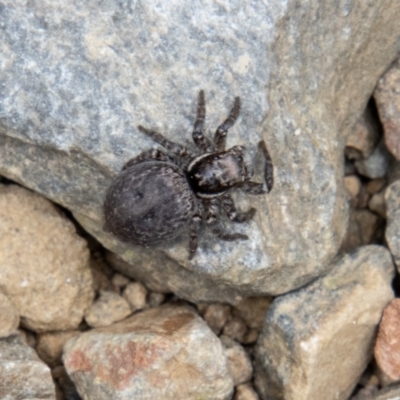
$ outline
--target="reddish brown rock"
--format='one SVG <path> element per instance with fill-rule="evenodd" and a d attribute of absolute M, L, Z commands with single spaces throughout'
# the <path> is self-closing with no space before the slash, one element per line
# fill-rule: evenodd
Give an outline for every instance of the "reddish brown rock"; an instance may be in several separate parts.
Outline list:
<path fill-rule="evenodd" d="M 81 396 L 87 400 L 132 399 L 201 399 L 230 400 L 233 390 L 232 378 L 229 373 L 225 354 L 222 344 L 205 323 L 191 308 L 179 306 L 161 306 L 138 313 L 125 320 L 110 326 L 86 332 L 68 341 L 64 348 L 64 364 L 69 375 L 74 382 Z"/>
<path fill-rule="evenodd" d="M 392 379 L 396 380 L 400 380 L 400 299 L 397 298 L 392 300 L 388 306 L 384 310 L 382 319 L 379 326 L 379 331 L 374 351 L 375 357 L 378 364 L 382 371 Z"/>

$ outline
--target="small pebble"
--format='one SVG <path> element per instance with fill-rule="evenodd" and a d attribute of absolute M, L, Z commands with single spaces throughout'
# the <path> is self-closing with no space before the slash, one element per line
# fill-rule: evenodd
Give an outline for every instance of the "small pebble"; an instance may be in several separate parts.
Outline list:
<path fill-rule="evenodd" d="M 225 349 L 225 354 L 227 359 L 228 369 L 232 377 L 234 386 L 244 383 L 248 381 L 252 378 L 253 373 L 253 369 L 251 361 L 249 356 L 243 347 L 238 343 L 226 336 L 221 336 L 220 339 Z"/>
<path fill-rule="evenodd" d="M 384 196 L 384 191 L 381 192 L 373 194 L 368 203 L 368 207 L 371 211 L 375 212 L 380 216 L 385 219 L 386 219 L 386 204 Z"/>
<path fill-rule="evenodd" d="M 233 398 L 233 400 L 259 400 L 259 397 L 257 393 L 254 389 L 252 385 L 248 383 L 244 383 L 236 387 L 235 394 Z"/>
<path fill-rule="evenodd" d="M 344 178 L 344 183 L 345 187 L 351 198 L 355 199 L 358 195 L 360 191 L 361 187 L 361 183 L 359 178 L 355 175 L 349 175 Z"/>
<path fill-rule="evenodd" d="M 387 183 L 387 179 L 383 178 L 377 178 L 379 179 L 374 179 L 367 183 L 366 188 L 366 189 L 369 194 L 373 194 L 381 191 L 386 187 Z"/>
<path fill-rule="evenodd" d="M 138 282 L 134 282 L 128 284 L 123 292 L 123 298 L 129 303 L 132 313 L 143 309 L 147 306 L 146 305 L 147 290 L 144 285 Z"/>
<path fill-rule="evenodd" d="M 230 306 L 218 303 L 213 303 L 215 304 L 210 304 L 206 307 L 204 312 L 202 314 L 204 319 L 213 332 L 217 335 L 219 334 L 229 318 L 230 318 L 231 312 Z"/>
<path fill-rule="evenodd" d="M 165 300 L 165 295 L 162 293 L 154 292 L 150 292 L 148 298 L 148 303 L 149 307 L 156 307 L 162 304 Z"/>
<path fill-rule="evenodd" d="M 131 281 L 130 279 L 123 275 L 119 273 L 115 273 L 113 276 L 111 281 L 113 285 L 120 288 L 121 289 L 126 287 Z"/>
<path fill-rule="evenodd" d="M 86 314 L 85 319 L 88 325 L 92 327 L 101 327 L 110 325 L 125 318 L 132 313 L 129 304 L 126 300 L 116 293 L 108 291 L 100 291 L 100 296 L 92 305 Z"/>
<path fill-rule="evenodd" d="M 245 323 L 241 318 L 237 317 L 234 317 L 226 323 L 223 329 L 223 334 L 231 338 L 232 339 L 242 343 L 247 332 L 247 327 Z"/>

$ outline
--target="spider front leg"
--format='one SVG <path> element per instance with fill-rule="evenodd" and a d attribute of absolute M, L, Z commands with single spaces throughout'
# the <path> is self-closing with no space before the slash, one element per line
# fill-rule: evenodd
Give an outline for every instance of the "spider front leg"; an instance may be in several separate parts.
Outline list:
<path fill-rule="evenodd" d="M 230 112 L 229 116 L 227 118 L 217 129 L 214 137 L 214 141 L 217 151 L 221 151 L 225 150 L 226 142 L 226 136 L 229 129 L 233 126 L 237 119 L 239 115 L 241 102 L 240 101 L 240 97 L 236 97 L 235 100 L 234 105 Z"/>
<path fill-rule="evenodd" d="M 250 181 L 246 181 L 242 184 L 241 189 L 247 193 L 256 195 L 269 193 L 272 189 L 273 185 L 273 166 L 272 161 L 265 143 L 264 141 L 259 141 L 259 147 L 261 150 L 265 159 L 264 174 L 265 183 L 258 183 Z"/>
<path fill-rule="evenodd" d="M 134 165 L 144 161 L 148 161 L 153 160 L 157 161 L 174 162 L 169 156 L 157 149 L 153 149 L 151 150 L 147 150 L 135 157 L 126 162 L 123 167 L 122 170 L 124 170 Z"/>
<path fill-rule="evenodd" d="M 140 125 L 137 128 L 158 143 L 164 147 L 176 156 L 181 157 L 187 159 L 194 156 L 183 146 L 167 139 L 161 134 L 152 130 L 147 129 Z"/>
<path fill-rule="evenodd" d="M 206 211 L 206 223 L 210 228 L 213 233 L 214 234 L 221 239 L 226 241 L 243 240 L 247 240 L 249 236 L 242 234 L 238 233 L 230 234 L 222 231 L 217 219 L 219 208 L 218 206 L 219 200 L 218 198 L 214 198 L 209 200 L 204 200 L 204 203 Z"/>
<path fill-rule="evenodd" d="M 253 218 L 256 212 L 256 209 L 252 207 L 248 211 L 239 213 L 237 211 L 234 202 L 232 198 L 229 194 L 224 194 L 221 199 L 222 204 L 227 214 L 228 218 L 232 221 L 236 222 L 241 223 L 245 222 Z"/>
<path fill-rule="evenodd" d="M 193 132 L 192 134 L 193 140 L 197 146 L 204 152 L 209 152 L 213 151 L 213 147 L 208 139 L 204 135 L 204 130 L 205 116 L 206 112 L 205 107 L 204 91 L 202 89 L 199 93 L 198 98 L 197 114 Z"/>

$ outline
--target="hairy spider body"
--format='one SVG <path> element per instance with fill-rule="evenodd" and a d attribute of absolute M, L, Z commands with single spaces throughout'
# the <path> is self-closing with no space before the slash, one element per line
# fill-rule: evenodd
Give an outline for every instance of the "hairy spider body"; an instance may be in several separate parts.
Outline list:
<path fill-rule="evenodd" d="M 138 126 L 140 130 L 167 149 L 171 155 L 156 149 L 145 151 L 125 164 L 123 170 L 109 188 L 104 204 L 105 228 L 122 240 L 132 244 L 138 244 L 146 246 L 155 245 L 178 235 L 185 227 L 189 226 L 189 258 L 193 257 L 198 246 L 197 234 L 202 220 L 219 239 L 228 241 L 249 239 L 247 235 L 236 233 L 231 234 L 223 231 L 218 220 L 219 207 L 222 206 L 230 220 L 241 223 L 250 220 L 254 215 L 256 210 L 252 208 L 245 212 L 238 212 L 229 193 L 229 189 L 238 188 L 250 194 L 262 194 L 270 192 L 273 185 L 273 167 L 266 145 L 262 140 L 259 144 L 265 160 L 264 175 L 265 183 L 250 182 L 253 173 L 244 160 L 245 147 L 235 146 L 225 151 L 226 133 L 239 116 L 240 106 L 240 98 L 236 96 L 234 105 L 227 119 L 217 129 L 212 142 L 203 135 L 205 115 L 204 91 L 199 92 L 197 115 L 192 136 L 195 143 L 203 153 L 196 156 L 184 147 L 167 139 L 157 132 Z"/>
<path fill-rule="evenodd" d="M 106 225 L 108 230 L 124 241 L 142 245 L 154 245 L 177 235 L 182 227 L 187 225 L 193 215 L 195 201 L 193 193 L 188 184 L 186 176 L 178 166 L 167 162 L 147 161 L 130 166 L 121 172 L 110 188 L 105 202 L 106 216 Z"/>

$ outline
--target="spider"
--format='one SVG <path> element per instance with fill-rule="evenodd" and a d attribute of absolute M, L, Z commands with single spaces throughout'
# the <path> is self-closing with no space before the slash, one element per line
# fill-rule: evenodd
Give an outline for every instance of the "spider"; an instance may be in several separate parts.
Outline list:
<path fill-rule="evenodd" d="M 264 141 L 258 143 L 265 160 L 264 175 L 265 183 L 258 183 L 251 181 L 253 172 L 244 161 L 245 146 L 235 146 L 228 150 L 225 149 L 227 132 L 235 124 L 240 112 L 240 98 L 236 97 L 232 108 L 227 118 L 217 129 L 212 141 L 204 136 L 205 110 L 204 90 L 200 90 L 198 97 L 197 115 L 192 135 L 193 141 L 200 150 L 200 154 L 196 155 L 183 146 L 167 139 L 161 134 L 139 125 L 138 129 L 166 149 L 168 154 L 158 149 L 147 150 L 127 162 L 108 190 L 104 205 L 105 228 L 124 242 L 146 246 L 154 245 L 177 236 L 185 227 L 189 226 L 189 260 L 195 255 L 198 245 L 198 231 L 203 221 L 219 239 L 227 241 L 246 240 L 249 236 L 239 233 L 228 233 L 223 230 L 218 220 L 219 210 L 221 206 L 230 220 L 239 224 L 253 219 L 256 209 L 251 208 L 244 212 L 238 212 L 230 193 L 231 189 L 237 188 L 249 194 L 260 195 L 271 191 L 273 184 L 273 168 L 271 159 Z"/>

